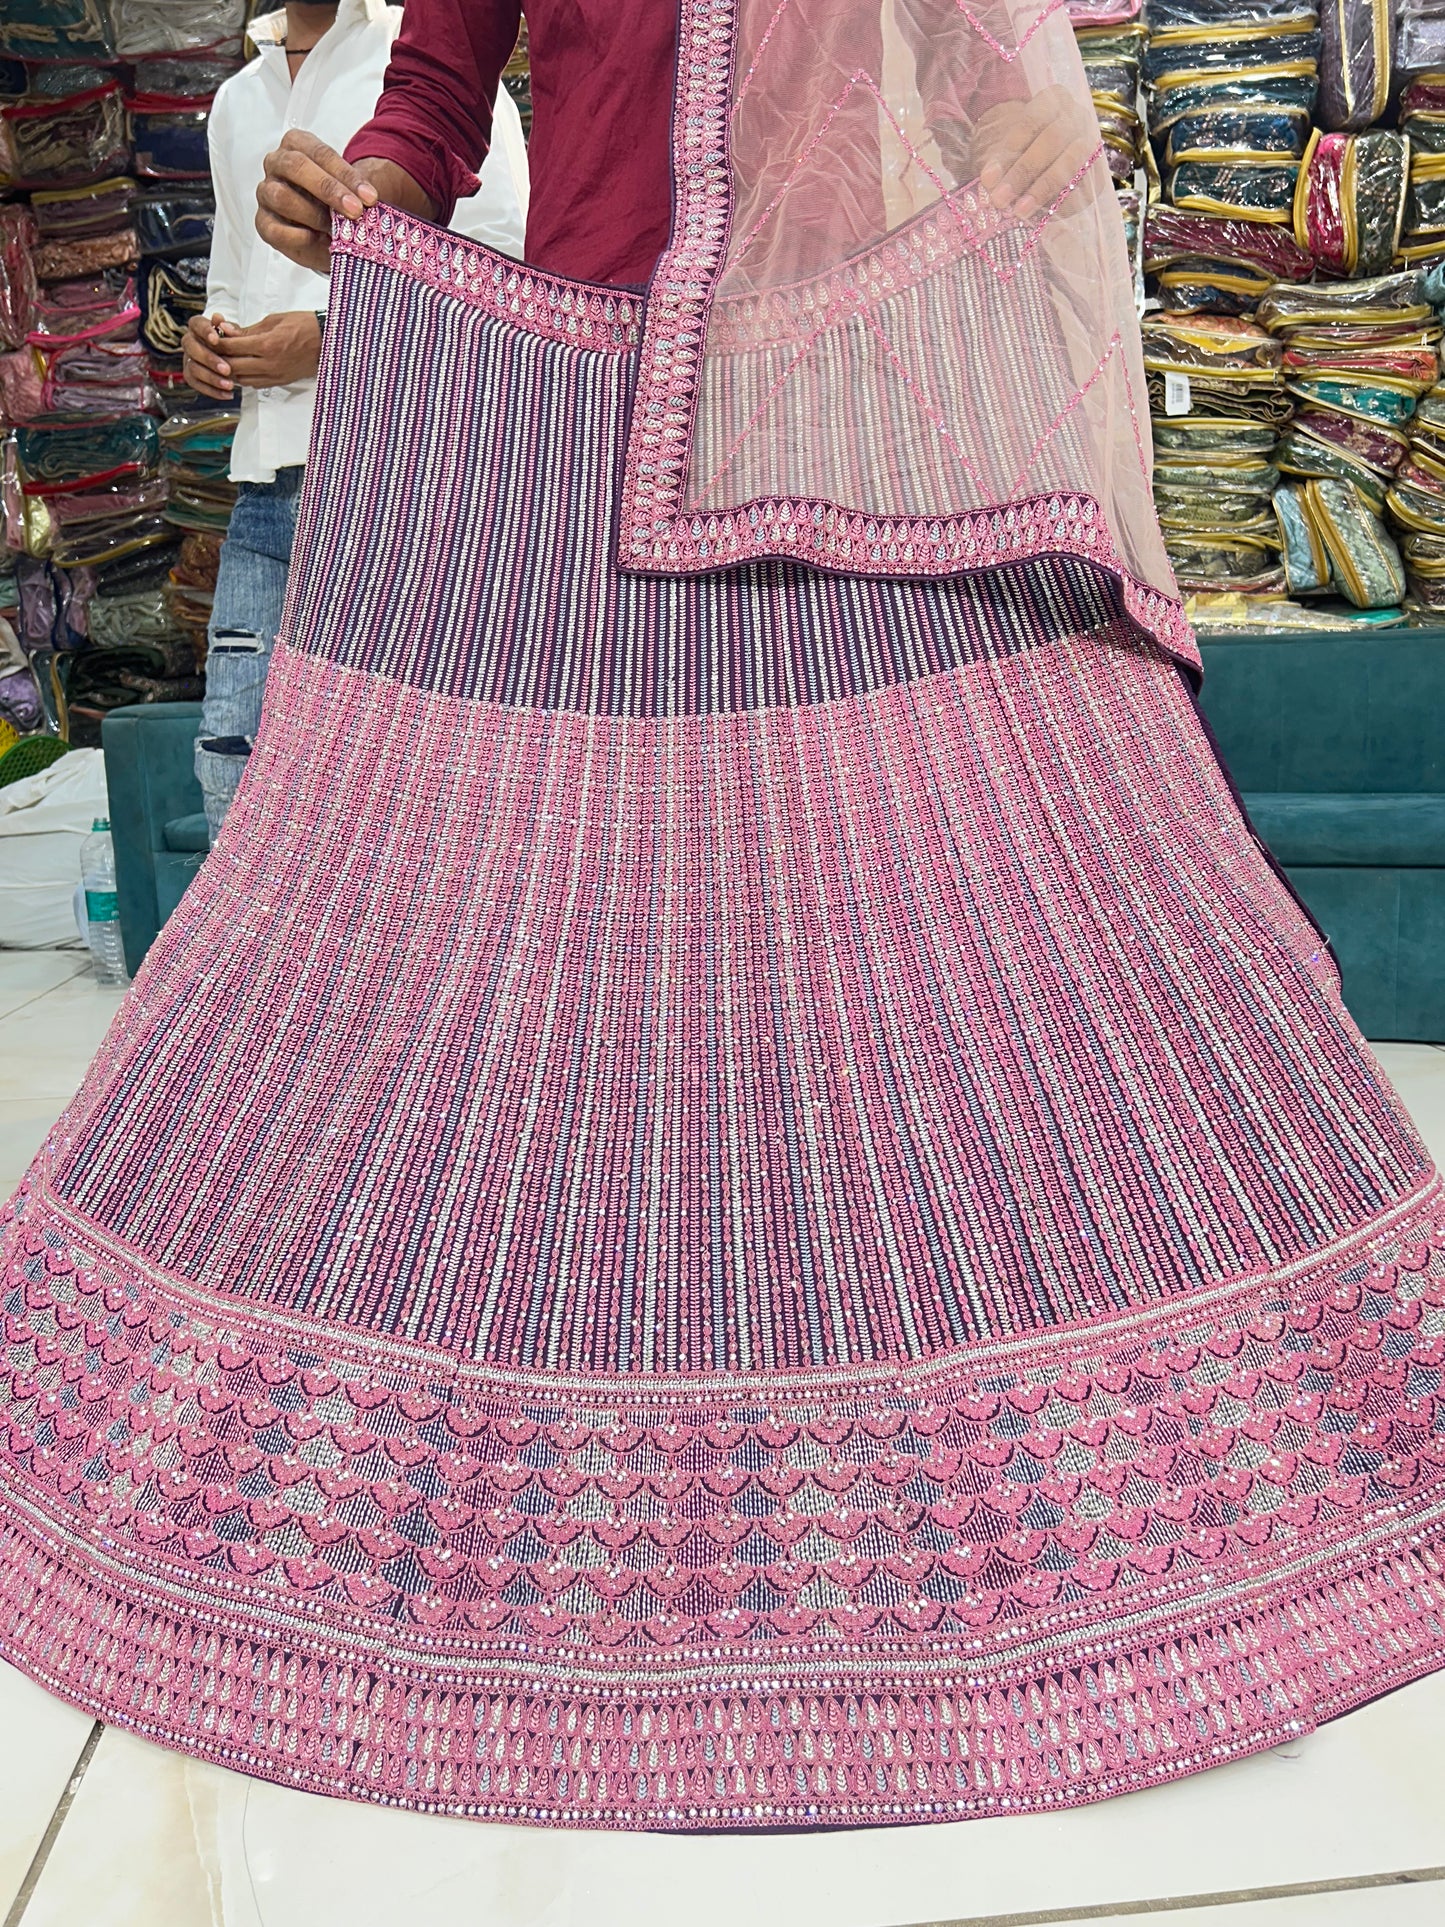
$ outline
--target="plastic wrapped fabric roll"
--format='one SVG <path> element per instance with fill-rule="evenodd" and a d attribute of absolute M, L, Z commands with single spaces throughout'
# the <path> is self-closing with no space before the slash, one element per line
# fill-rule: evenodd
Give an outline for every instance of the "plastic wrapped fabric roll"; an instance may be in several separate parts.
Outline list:
<path fill-rule="evenodd" d="M 1166 544 L 1181 591 L 1218 589 L 1227 585 L 1248 594 L 1284 591 L 1288 580 L 1279 553 L 1278 533 L 1265 536 L 1232 539 L 1224 533 L 1216 537 L 1201 534 L 1171 537 L 1166 533 Z"/>
<path fill-rule="evenodd" d="M 125 512 L 108 517 L 94 516 L 65 524 L 55 518 L 56 497 L 47 504 L 52 517 L 53 526 L 49 552 L 50 559 L 59 567 L 70 568 L 97 566 L 156 547 L 172 540 L 172 531 L 161 514 L 139 516 Z"/>
<path fill-rule="evenodd" d="M 93 643 L 102 647 L 125 643 L 164 642 L 184 636 L 172 613 L 162 586 L 154 585 L 130 593 L 98 594 L 92 601 L 89 611 L 89 630 Z"/>
<path fill-rule="evenodd" d="M 1296 421 L 1291 421 L 1283 430 L 1276 450 L 1275 463 L 1287 475 L 1304 479 L 1317 478 L 1345 480 L 1355 486 L 1376 513 L 1383 513 L 1386 499 L 1386 479 L 1345 450 L 1310 433 Z"/>
<path fill-rule="evenodd" d="M 96 277 L 40 286 L 32 313 L 32 325 L 28 338 L 43 349 L 55 348 L 84 339 L 137 339 L 140 313 L 134 282 L 128 275 L 107 273 Z"/>
<path fill-rule="evenodd" d="M 203 106 L 132 112 L 135 172 L 142 177 L 161 179 L 201 179 L 210 177 L 207 139 L 208 109 Z"/>
<path fill-rule="evenodd" d="M 1353 192 L 1355 244 L 1350 274 L 1376 278 L 1390 269 L 1402 234 L 1409 180 L 1410 154 L 1408 140 L 1388 129 L 1373 129 L 1353 136 L 1354 165 L 1350 184 Z"/>
<path fill-rule="evenodd" d="M 165 54 L 137 60 L 132 69 L 133 92 L 138 96 L 160 96 L 175 100 L 210 99 L 227 78 L 240 69 L 240 58 L 219 56 L 207 49 L 197 49 L 183 54 Z"/>
<path fill-rule="evenodd" d="M 1322 271 L 1345 277 L 1349 272 L 1350 247 L 1347 226 L 1344 174 L 1349 144 L 1345 135 L 1323 135 L 1316 131 L 1311 137 L 1298 177 L 1293 214 L 1294 235 L 1300 246 L 1308 250 Z"/>
<path fill-rule="evenodd" d="M 1266 156 L 1240 156 L 1225 160 L 1188 160 L 1166 171 L 1165 190 L 1173 205 L 1193 211 L 1281 224 L 1291 222 L 1299 163 L 1292 161 L 1283 163 Z"/>
<path fill-rule="evenodd" d="M 154 355 L 172 359 L 179 358 L 190 316 L 204 311 L 208 262 L 204 256 L 147 260 L 141 282 L 142 336 Z"/>
<path fill-rule="evenodd" d="M 1186 260 L 1154 275 L 1154 290 L 1164 311 L 1183 313 L 1204 313 L 1240 316 L 1250 315 L 1271 284 L 1270 278 L 1252 273 L 1240 264 L 1205 260 Z"/>
<path fill-rule="evenodd" d="M 1409 480 L 1398 477 L 1386 496 L 1391 519 L 1405 532 L 1437 535 L 1445 540 L 1445 492 L 1419 486 L 1413 473 Z"/>
<path fill-rule="evenodd" d="M 1289 392 L 1305 404 L 1320 403 L 1334 410 L 1397 429 L 1410 420 L 1416 409 L 1418 390 L 1413 384 L 1352 379 L 1333 376 L 1309 376 L 1288 384 Z"/>
<path fill-rule="evenodd" d="M 1333 131 L 1360 131 L 1382 117 L 1388 104 L 1391 82 L 1392 9 L 1387 0 L 1321 0 L 1320 89 L 1317 110 L 1322 126 Z"/>
<path fill-rule="evenodd" d="M 1311 252 L 1322 271 L 1342 276 L 1381 276 L 1393 262 L 1402 231 L 1410 172 L 1409 145 L 1400 135 L 1385 129 L 1359 134 L 1313 134 L 1299 174 L 1294 207 L 1295 239 Z"/>
<path fill-rule="evenodd" d="M 1313 269 L 1312 257 L 1286 232 L 1272 226 L 1244 220 L 1199 214 L 1161 204 L 1150 209 L 1146 221 L 1146 264 L 1152 272 L 1166 268 L 1173 262 L 1189 259 L 1239 263 L 1275 281 L 1300 281 L 1308 279 Z"/>
<path fill-rule="evenodd" d="M 1141 11 L 1141 0 L 1068 0 L 1068 10 L 1071 23 L 1077 29 L 1096 27 L 1112 27 L 1137 20 Z"/>
<path fill-rule="evenodd" d="M 1331 325 L 1374 332 L 1433 320 L 1433 311 L 1424 297 L 1422 276 L 1413 269 L 1377 277 L 1339 284 L 1279 285 L 1261 305 L 1256 320 L 1273 333 L 1292 335 L 1301 330 L 1317 331 Z"/>
<path fill-rule="evenodd" d="M 163 460 L 174 466 L 184 466 L 191 474 L 224 476 L 228 473 L 230 452 L 240 413 L 234 408 L 218 408 L 195 401 L 173 410 L 158 427 Z"/>
<path fill-rule="evenodd" d="M 1330 555 L 1332 579 L 1343 594 L 1359 608 L 1379 608 L 1399 605 L 1407 587 L 1401 556 L 1381 517 L 1351 484 L 1337 480 L 1317 479 L 1304 484 L 1309 513 Z"/>
<path fill-rule="evenodd" d="M 115 524 L 157 515 L 165 508 L 166 484 L 160 475 L 91 491 L 80 491 L 49 497 L 49 510 L 54 527 L 64 532 L 88 525 Z"/>
<path fill-rule="evenodd" d="M 1146 369 L 1235 376 L 1248 381 L 1278 381 L 1282 362 L 1283 348 L 1265 329 L 1249 321 L 1220 317 L 1172 317 L 1148 316 L 1142 325 Z"/>
<path fill-rule="evenodd" d="M 1167 168 L 1183 161 L 1217 155 L 1260 159 L 1272 155 L 1298 160 L 1303 155 L 1310 133 L 1309 116 L 1303 109 L 1233 104 L 1209 109 L 1197 108 L 1176 118 L 1168 131 L 1164 159 Z"/>
<path fill-rule="evenodd" d="M 145 193 L 136 202 L 133 213 L 141 250 L 148 256 L 198 255 L 209 251 L 215 220 L 215 199 L 207 188 L 179 187 Z"/>
<path fill-rule="evenodd" d="M 31 207 L 42 242 L 76 240 L 109 234 L 126 224 L 137 186 L 127 175 L 105 180 L 64 188 L 34 191 L 30 197 Z"/>
<path fill-rule="evenodd" d="M 1221 512 L 1220 520 L 1238 520 L 1240 505 L 1268 496 L 1280 481 L 1280 474 L 1264 452 L 1224 450 L 1172 450 L 1156 448 L 1154 475 L 1156 491 L 1163 487 L 1178 495 L 1193 490 L 1207 500 L 1230 501 L 1230 512 Z"/>
<path fill-rule="evenodd" d="M 1416 395 L 1423 395 L 1439 378 L 1439 354 L 1433 342 L 1423 342 L 1417 345 L 1389 344 L 1374 347 L 1339 345 L 1314 348 L 1298 346 L 1297 338 L 1290 338 L 1282 362 L 1288 379 L 1310 379 L 1331 375 L 1368 381 L 1378 378 L 1405 383 Z"/>
<path fill-rule="evenodd" d="M 106 0 L 6 0 L 0 15 L 0 52 L 20 60 L 47 62 L 90 58 L 101 62 L 115 59 L 116 52 Z"/>
<path fill-rule="evenodd" d="M 1232 527 L 1248 530 L 1268 507 L 1270 490 L 1250 488 L 1238 492 L 1224 487 L 1205 476 L 1198 487 L 1176 486 L 1170 476 L 1155 474 L 1155 500 L 1162 527 L 1168 530 Z"/>
<path fill-rule="evenodd" d="M 159 459 L 159 441 L 155 422 L 148 416 L 138 414 L 113 423 L 68 427 L 19 429 L 17 436 L 18 455 L 27 484 L 65 483 L 118 470 L 155 472 Z"/>
<path fill-rule="evenodd" d="M 138 265 L 141 253 L 137 233 L 133 227 L 125 226 L 111 233 L 72 239 L 45 241 L 34 250 L 34 264 L 37 277 L 42 282 L 74 280 L 95 275 L 110 269 L 132 269 Z"/>
<path fill-rule="evenodd" d="M 1277 490 L 1273 498 L 1273 506 L 1283 548 L 1283 558 L 1288 588 L 1292 595 L 1327 589 L 1331 579 L 1329 552 L 1308 511 L 1306 489 L 1300 485 L 1286 485 Z"/>
<path fill-rule="evenodd" d="M 1445 7 L 1440 0 L 1397 0 L 1397 14 L 1394 47 L 1395 66 L 1402 74 L 1423 75 L 1445 66 Z"/>
<path fill-rule="evenodd" d="M 113 341 L 81 342 L 57 354 L 48 364 L 44 392 L 46 414 L 59 417 L 113 417 L 118 414 L 150 412 L 159 405 L 146 357 L 139 344 Z"/>
<path fill-rule="evenodd" d="M 246 0 L 111 0 L 115 24 L 115 48 L 121 59 L 134 60 L 148 55 L 183 53 L 202 48 L 233 57 L 240 53 L 247 10 Z"/>
<path fill-rule="evenodd" d="M 1401 121 L 1417 113 L 1445 113 L 1445 71 L 1417 71 L 1402 91 L 1399 104 Z M 1400 10 L 1400 25 L 1403 30 L 1406 9 L 1402 4 Z"/>
<path fill-rule="evenodd" d="M 1406 233 L 1411 243 L 1427 243 L 1436 252 L 1445 252 L 1445 153 L 1412 158 L 1406 220 Z"/>
<path fill-rule="evenodd" d="M 1235 76 L 1257 70 L 1274 71 L 1296 69 L 1317 78 L 1320 41 L 1315 11 L 1302 9 L 1282 19 L 1212 21 L 1205 24 L 1151 29 L 1144 53 L 1144 75 L 1153 85 L 1166 87 L 1217 74 Z"/>
<path fill-rule="evenodd" d="M 12 185 L 23 188 L 81 182 L 122 171 L 129 153 L 123 100 L 118 83 L 111 79 L 102 85 L 56 99 L 32 97 L 0 107 L 13 160 Z"/>
<path fill-rule="evenodd" d="M 1421 611 L 1436 616 L 1445 609 L 1445 534 L 1412 533 L 1402 536 L 1400 547 L 1411 595 Z"/>
<path fill-rule="evenodd" d="M 1424 442 L 1436 454 L 1445 459 L 1445 391 L 1436 388 L 1424 395 L 1419 402 L 1411 426 L 1412 447 Z"/>
<path fill-rule="evenodd" d="M 0 427 L 34 423 L 44 415 L 45 407 L 43 365 L 29 347 L 0 354 Z"/>
<path fill-rule="evenodd" d="M 1445 110 L 1417 112 L 1401 116 L 1400 129 L 1411 141 L 1412 158 L 1445 154 Z"/>
<path fill-rule="evenodd" d="M 37 236 L 37 227 L 30 210 L 22 205 L 0 206 L 0 351 L 20 348 L 33 324 L 38 291 L 33 266 L 33 249 Z"/>
<path fill-rule="evenodd" d="M 1281 379 L 1274 384 L 1249 386 L 1208 375 L 1188 376 L 1190 413 L 1196 417 L 1237 419 L 1244 418 L 1259 423 L 1281 426 L 1289 420 L 1293 406 Z M 1146 377 L 1151 416 L 1165 416 L 1169 399 L 1164 372 L 1149 372 Z"/>
<path fill-rule="evenodd" d="M 1151 424 L 1154 446 L 1160 458 L 1167 459 L 1175 454 L 1203 459 L 1213 453 L 1247 455 L 1262 459 L 1273 450 L 1276 438 L 1273 428 L 1246 419 L 1154 419 Z"/>
<path fill-rule="evenodd" d="M 1161 35 L 1173 31 L 1239 26 L 1242 22 L 1295 30 L 1306 15 L 1317 24 L 1317 9 L 1298 0 L 1147 0 L 1143 12 L 1144 25 L 1151 35 Z"/>
<path fill-rule="evenodd" d="M 1398 430 L 1366 420 L 1344 410 L 1312 401 L 1296 407 L 1292 428 L 1349 456 L 1382 478 L 1388 478 L 1399 466 L 1408 451 L 1408 437 Z"/>
<path fill-rule="evenodd" d="M 1161 510 L 1161 523 L 1167 541 L 1181 542 L 1191 538 L 1237 545 L 1242 543 L 1259 544 L 1278 550 L 1278 532 L 1268 497 L 1257 497 L 1248 514 L 1232 514 L 1213 517 L 1197 512 L 1194 504 L 1170 505 Z"/>
<path fill-rule="evenodd" d="M 1225 73 L 1205 76 L 1150 88 L 1148 117 L 1151 133 L 1162 137 L 1178 119 L 1188 114 L 1215 110 L 1232 105 L 1246 108 L 1270 106 L 1281 112 L 1301 111 L 1310 114 L 1318 82 L 1313 67 L 1297 65 L 1282 72 L 1256 71 L 1237 75 Z"/>

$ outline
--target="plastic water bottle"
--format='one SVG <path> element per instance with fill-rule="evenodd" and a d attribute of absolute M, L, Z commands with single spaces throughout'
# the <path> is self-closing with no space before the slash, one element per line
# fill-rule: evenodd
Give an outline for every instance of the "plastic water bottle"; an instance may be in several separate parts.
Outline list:
<path fill-rule="evenodd" d="M 114 852 L 108 819 L 94 819 L 91 833 L 81 846 L 81 865 L 86 921 L 86 935 L 98 979 L 102 984 L 117 985 L 127 982 L 119 918 Z"/>

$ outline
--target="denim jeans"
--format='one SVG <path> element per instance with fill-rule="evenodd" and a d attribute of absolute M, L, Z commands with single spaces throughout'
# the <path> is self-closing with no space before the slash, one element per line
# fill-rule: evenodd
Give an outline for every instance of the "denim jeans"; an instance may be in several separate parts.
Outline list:
<path fill-rule="evenodd" d="M 272 483 L 241 483 L 222 549 L 209 634 L 205 697 L 195 759 L 211 840 L 215 840 L 243 773 L 260 720 L 265 682 L 282 613 L 304 468 L 295 466 L 280 469 Z"/>

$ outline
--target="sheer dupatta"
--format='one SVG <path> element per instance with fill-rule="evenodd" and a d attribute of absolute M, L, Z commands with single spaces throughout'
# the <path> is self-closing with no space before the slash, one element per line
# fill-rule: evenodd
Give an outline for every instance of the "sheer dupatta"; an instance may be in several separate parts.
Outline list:
<path fill-rule="evenodd" d="M 652 284 L 630 434 L 620 534 L 623 564 L 642 571 L 694 571 L 777 554 L 856 573 L 941 576 L 1052 552 L 1089 557 L 1120 578 L 1131 615 L 1176 654 L 1194 656 L 1152 505 L 1147 400 L 1122 227 L 1075 41 L 1060 0 L 683 0 L 674 132 L 674 233 Z M 1034 203 L 1008 202 L 989 170 L 1015 161 L 1023 180 L 1052 169 Z"/>

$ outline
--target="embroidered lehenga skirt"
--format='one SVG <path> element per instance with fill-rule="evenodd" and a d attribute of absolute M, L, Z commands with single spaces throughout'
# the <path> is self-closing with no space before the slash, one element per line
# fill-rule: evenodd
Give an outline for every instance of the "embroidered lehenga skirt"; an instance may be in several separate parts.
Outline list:
<path fill-rule="evenodd" d="M 1344 1011 L 1329 953 L 1256 844 L 1204 736 L 1182 670 L 1126 616 L 1109 573 L 1056 553 L 943 581 L 867 580 L 779 560 L 676 579 L 620 573 L 611 544 L 636 304 L 498 268 L 457 287 L 415 254 L 357 243 L 342 266 L 330 336 L 409 346 L 356 359 L 324 389 L 289 610 L 260 739 L 221 840 L 147 960 L 96 1063 L 5 1215 L 0 1400 L 0 1652 L 98 1718 L 251 1774 L 386 1803 L 546 1823 L 673 1828 L 894 1822 L 1046 1808 L 1164 1780 L 1295 1736 L 1445 1658 L 1445 1204 L 1415 1132 Z"/>

